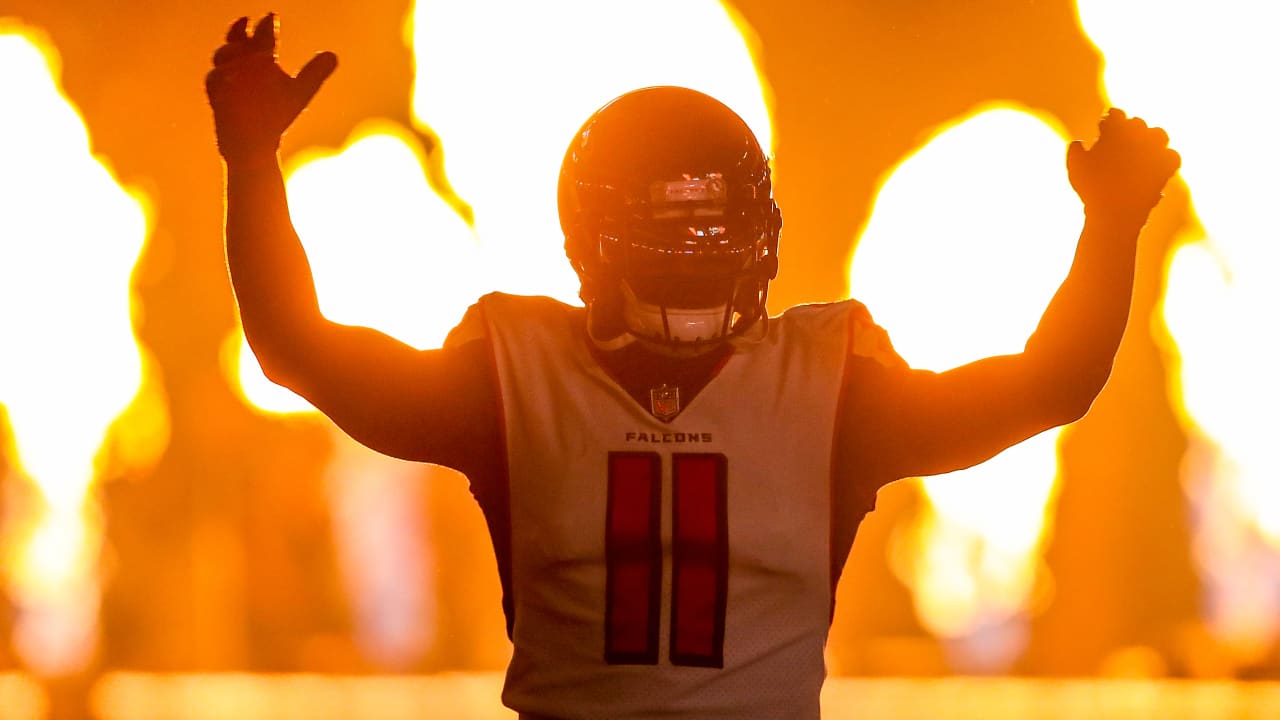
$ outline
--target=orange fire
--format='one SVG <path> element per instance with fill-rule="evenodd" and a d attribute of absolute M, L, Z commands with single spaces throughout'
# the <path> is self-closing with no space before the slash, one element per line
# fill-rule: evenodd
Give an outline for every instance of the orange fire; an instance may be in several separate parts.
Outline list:
<path fill-rule="evenodd" d="M 603 102 L 630 89 L 657 84 L 680 84 L 708 91 L 739 110 L 767 147 L 771 137 L 764 90 L 739 24 L 719 2 L 678 0 L 682 22 L 673 27 L 667 20 L 677 1 L 610 7 L 567 1 L 535 4 L 420 2 L 406 21 L 406 40 L 414 45 L 418 68 L 443 69 L 419 74 L 412 92 L 415 121 L 441 138 L 450 184 L 475 215 L 470 224 L 430 186 L 422 147 L 410 130 L 383 121 L 359 127 L 338 154 L 291 157 L 286 172 L 291 213 L 312 265 L 323 313 L 334 321 L 375 327 L 421 349 L 437 347 L 473 300 L 491 290 L 547 295 L 577 303 L 577 280 L 564 257 L 554 197 L 561 154 L 581 122 Z M 393 611 L 385 606 L 360 610 L 363 597 L 373 604 L 406 595 L 430 595 L 430 547 L 401 552 L 408 533 L 396 530 L 378 508 L 422 507 L 398 495 L 416 492 L 405 478 L 406 464 L 378 456 L 340 436 L 327 480 L 334 497 L 340 550 L 362 626 Z M 237 330 L 228 340 L 225 362 L 252 406 L 271 413 L 311 412 L 305 401 L 265 380 Z M 390 648 L 403 637 L 368 638 L 363 644 L 374 655 L 418 653 L 435 637 L 419 605 L 397 630 L 414 625 L 415 647 Z M 677 56 L 653 56 L 654 37 L 669 37 L 689 50 Z M 388 553 L 393 553 L 410 567 L 380 575 Z M 573 82 L 545 82 L 573 71 Z M 509 16 L 529 12 L 529 24 Z M 496 63 L 490 55 L 513 59 Z"/>
<path fill-rule="evenodd" d="M 941 129 L 913 155 L 902 162 L 885 181 L 851 265 L 850 293 L 864 302 L 890 334 L 898 351 L 915 367 L 944 370 L 985 356 L 1019 352 L 1068 269 L 1083 216 L 1064 170 L 1065 135 L 1052 120 L 1024 110 L 998 106 L 982 109 Z M 925 505 L 896 538 L 891 549 L 891 567 L 913 591 L 917 615 L 927 628 L 948 642 L 957 665 L 964 670 L 1002 670 L 1015 659 L 1027 640 L 1029 603 L 1047 576 L 1039 552 L 1047 536 L 1055 490 L 1057 431 L 1034 437 L 980 466 L 921 482 Z"/>
<path fill-rule="evenodd" d="M 44 675 L 70 674 L 86 666 L 96 649 L 100 582 L 98 564 L 103 529 L 92 490 L 104 438 L 115 421 L 114 448 L 128 458 L 154 457 L 165 442 L 168 423 L 152 389 L 143 385 L 144 358 L 132 335 L 129 281 L 149 228 L 143 197 L 120 186 L 106 166 L 92 155 L 85 123 L 57 85 L 60 70 L 53 46 L 34 29 L 0 24 L 0 97 L 5 97 L 6 111 L 0 117 L 0 196 L 6 204 L 0 218 L 0 334 L 0 395 L 12 437 L 9 459 L 15 473 L 10 483 L 25 490 L 3 526 L 5 552 L 0 562 L 9 594 L 18 610 L 13 643 L 28 667 Z"/>
<path fill-rule="evenodd" d="M 1265 657 L 1280 633 L 1280 457 L 1275 445 L 1275 412 L 1280 403 L 1273 337 L 1280 292 L 1274 278 L 1280 269 L 1280 217 L 1274 212 L 1280 187 L 1274 170 L 1280 165 L 1280 145 L 1274 125 L 1280 108 L 1274 88 L 1280 76 L 1280 49 L 1273 38 L 1280 11 L 1274 4 L 1237 0 L 1211 5 L 1147 2 L 1115 4 L 1092 0 L 1079 0 L 1081 24 L 1106 57 L 1105 87 L 1117 104 L 1159 119 L 1183 156 L 1182 176 L 1190 191 L 1198 226 L 1184 229 L 1168 267 L 1162 317 L 1169 334 L 1166 351 L 1175 370 L 1168 393 L 1191 443 L 1181 474 L 1191 507 L 1194 556 L 1202 573 L 1204 618 L 1233 664 L 1247 664 Z"/>
<path fill-rule="evenodd" d="M 322 312 L 333 321 L 376 327 L 418 348 L 439 347 L 449 329 L 458 321 L 468 304 L 478 296 L 476 277 L 476 240 L 465 222 L 429 188 L 419 145 L 412 133 L 385 121 L 360 126 L 343 149 L 335 154 L 305 153 L 290 159 L 286 171 L 291 214 L 311 262 Z M 235 362 L 244 392 L 254 407 L 273 412 L 312 411 L 305 401 L 264 379 L 238 330 L 229 359 Z"/>
<path fill-rule="evenodd" d="M 475 228 L 482 245 L 484 287 L 520 293 L 545 294 L 576 303 L 577 281 L 562 252 L 563 240 L 557 216 L 556 179 L 564 151 L 580 124 L 606 101 L 626 91 L 650 85 L 673 84 L 708 92 L 735 109 L 754 130 L 763 147 L 772 147 L 767 91 L 754 63 L 744 24 L 716 0 L 653 0 L 643 3 L 592 3 L 581 0 L 529 3 L 482 0 L 465 3 L 423 0 L 417 3 L 407 34 L 412 38 L 419 69 L 412 98 L 415 117 L 438 133 L 445 147 L 446 171 L 455 190 L 475 210 Z"/>

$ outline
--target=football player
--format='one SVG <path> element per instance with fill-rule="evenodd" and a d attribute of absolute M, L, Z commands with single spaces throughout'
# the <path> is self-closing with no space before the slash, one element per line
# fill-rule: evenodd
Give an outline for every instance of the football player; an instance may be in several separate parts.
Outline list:
<path fill-rule="evenodd" d="M 319 54 L 293 77 L 276 64 L 274 15 L 249 30 L 246 17 L 233 24 L 206 80 L 219 146 L 226 163 L 226 253 L 246 337 L 268 378 L 301 394 L 357 440 L 387 455 L 456 468 L 467 476 L 493 539 L 513 652 L 502 700 L 525 718 L 818 718 L 824 650 L 837 580 L 858 526 L 881 486 L 898 478 L 939 474 L 979 463 L 1023 439 L 1083 416 L 1106 381 L 1128 316 L 1138 234 L 1180 161 L 1163 131 L 1113 109 L 1101 121 L 1094 145 L 1070 144 L 1066 165 L 1087 214 L 1072 267 L 1023 351 L 938 373 L 910 369 L 856 301 L 796 307 L 773 318 L 765 313 L 767 289 L 778 268 L 779 211 L 772 198 L 768 159 L 741 118 L 708 95 L 669 86 L 625 93 L 596 112 L 572 139 L 560 171 L 559 208 L 568 259 L 580 277 L 583 308 L 548 299 L 493 293 L 478 300 L 441 350 L 419 351 L 372 329 L 331 323 L 320 312 L 306 256 L 290 221 L 277 153 L 279 138 L 337 65 L 333 54 Z"/>

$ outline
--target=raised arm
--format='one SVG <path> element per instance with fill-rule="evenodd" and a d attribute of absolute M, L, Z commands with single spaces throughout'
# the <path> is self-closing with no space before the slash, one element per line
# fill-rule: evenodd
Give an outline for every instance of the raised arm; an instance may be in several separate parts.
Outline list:
<path fill-rule="evenodd" d="M 244 332 L 267 377 L 305 397 L 358 441 L 393 456 L 460 467 L 478 444 L 491 435 L 491 383 L 483 340 L 451 351 L 419 351 L 375 330 L 330 322 L 320 312 L 309 263 L 291 221 L 277 154 L 280 137 L 337 66 L 333 53 L 319 53 L 293 78 L 276 63 L 276 16 L 268 15 L 248 34 L 246 17 L 233 24 L 205 81 L 214 116 L 219 149 L 226 162 L 226 255 Z"/>
<path fill-rule="evenodd" d="M 1139 233 L 1180 161 L 1163 131 L 1114 109 L 1100 122 L 1098 140 L 1087 150 L 1079 140 L 1070 145 L 1066 162 L 1072 184 L 1084 203 L 1086 219 L 1070 271 L 1044 313 L 1036 331 L 1021 354 L 988 358 L 941 373 L 907 370 L 855 357 L 855 370 L 871 389 L 847 400 L 851 412 L 877 419 L 853 438 L 853 452 L 874 465 L 871 472 L 886 479 L 942 473 L 974 465 L 1039 432 L 1077 420 L 1085 414 L 1107 380 L 1128 319 Z"/>

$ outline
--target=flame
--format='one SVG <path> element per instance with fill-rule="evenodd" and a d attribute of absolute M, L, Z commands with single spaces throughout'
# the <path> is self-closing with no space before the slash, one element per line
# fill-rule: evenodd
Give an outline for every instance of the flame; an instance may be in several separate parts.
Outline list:
<path fill-rule="evenodd" d="M 291 159 L 286 172 L 291 215 L 311 264 L 322 312 L 332 321 L 376 327 L 419 349 L 439 347 L 468 304 L 477 297 L 475 237 L 465 223 L 428 185 L 421 149 L 410 131 L 380 120 L 358 127 L 341 151 L 332 154 L 304 153 Z M 236 330 L 228 359 L 249 402 L 262 410 L 281 413 L 312 411 L 311 406 L 296 395 L 267 381 Z"/>
<path fill-rule="evenodd" d="M 1280 383 L 1274 370 L 1276 351 L 1272 339 L 1280 290 L 1274 280 L 1280 268 L 1280 218 L 1274 210 L 1280 187 L 1274 169 L 1280 165 L 1280 143 L 1274 127 L 1280 107 L 1274 89 L 1280 76 L 1280 51 L 1273 34 L 1280 21 L 1280 6 L 1237 0 L 1209 5 L 1134 1 L 1120 4 L 1080 0 L 1081 25 L 1106 57 L 1105 86 L 1118 105 L 1156 121 L 1168 131 L 1183 158 L 1182 173 L 1201 226 L 1183 229 L 1169 264 L 1162 310 L 1170 341 L 1165 349 L 1174 367 L 1168 393 L 1192 444 L 1181 473 L 1193 514 L 1193 551 L 1203 576 L 1206 623 L 1239 664 L 1257 661 L 1273 646 L 1280 627 L 1280 461 L 1275 449 L 1275 408 L 1280 405 Z"/>
<path fill-rule="evenodd" d="M 563 254 L 556 199 L 557 176 L 563 154 L 577 128 L 601 105 L 626 91 L 651 85 L 681 85 L 706 92 L 735 109 L 755 132 L 763 147 L 772 147 L 766 90 L 752 60 L 750 32 L 725 6 L 713 0 L 653 0 L 643 3 L 602 3 L 582 0 L 530 3 L 484 0 L 464 3 L 422 0 L 415 6 L 408 29 L 420 69 L 413 93 L 414 116 L 437 132 L 445 146 L 446 171 L 454 188 L 475 211 L 475 227 L 481 242 L 486 286 L 511 292 L 549 295 L 576 303 L 578 283 Z"/>
<path fill-rule="evenodd" d="M 1064 169 L 1064 134 L 1052 119 L 1011 107 L 984 107 L 944 128 L 893 171 L 881 188 L 870 223 L 857 247 L 850 271 L 851 294 L 869 305 L 879 323 L 889 331 L 899 352 L 914 366 L 942 371 L 986 356 L 1019 352 L 1069 267 L 1083 216 Z M 978 467 L 922 482 L 925 506 L 891 547 L 891 565 L 914 592 L 917 615 L 929 630 L 949 641 L 965 669 L 1005 668 L 1023 647 L 1027 631 L 1027 606 L 1044 574 L 1038 554 L 1049 530 L 1049 516 L 1056 490 L 1056 431 L 1034 437 Z"/>
<path fill-rule="evenodd" d="M 164 437 L 165 419 L 157 420 L 152 396 L 141 398 L 143 359 L 131 332 L 129 279 L 148 232 L 143 197 L 122 188 L 102 162 L 93 156 L 84 121 L 58 87 L 60 70 L 53 46 L 35 30 L 4 24 L 0 28 L 0 94 L 9 109 L 0 116 L 0 267 L 0 335 L 6 343 L 0 357 L 0 393 L 13 437 L 11 465 L 35 490 L 8 519 L 2 568 L 19 613 L 14 633 L 14 647 L 30 668 L 49 676 L 83 669 L 95 652 L 99 595 L 98 556 L 102 539 L 101 519 L 91 494 L 96 462 L 109 427 L 129 406 L 152 427 L 132 440 L 153 444 L 150 450 L 125 440 L 126 456 L 153 455 L 155 436 Z"/>
<path fill-rule="evenodd" d="M 406 20 L 405 39 L 414 46 L 418 74 L 411 97 L 418 131 L 437 135 L 446 154 L 445 173 L 457 197 L 444 197 L 432 188 L 427 160 L 414 131 L 385 122 L 362 126 L 336 155 L 305 154 L 292 159 L 286 172 L 291 215 L 311 261 L 323 314 L 334 321 L 375 327 L 421 349 L 438 347 L 471 303 L 490 289 L 546 295 L 577 303 L 578 281 L 564 257 L 554 195 L 561 157 L 575 131 L 597 107 L 625 91 L 649 85 L 679 84 L 709 92 L 740 112 L 766 148 L 772 145 L 766 98 L 740 23 L 720 2 L 679 0 L 615 6 L 578 0 L 532 4 L 419 2 Z M 362 643 L 370 654 L 406 658 L 416 650 L 403 639 L 407 633 L 426 644 L 434 630 L 386 620 L 407 608 L 394 597 L 426 594 L 432 572 L 418 566 L 387 577 L 385 554 L 403 551 L 403 538 L 419 532 L 405 516 L 390 530 L 385 513 L 362 513 L 349 508 L 386 507 L 388 494 L 413 491 L 401 466 L 342 439 L 327 476 L 336 508 L 340 550 L 352 582 L 359 632 L 378 634 L 377 625 L 395 632 Z M 266 381 L 238 331 L 225 344 L 224 364 L 250 404 L 268 413 L 310 412 L 307 402 Z M 455 211 L 459 198 L 475 213 L 470 223 Z M 654 55 L 654 43 L 660 40 L 680 51 Z M 421 498 L 399 502 L 398 507 L 421 507 Z M 429 549 L 419 548 L 416 562 L 429 562 Z M 369 524 L 382 524 L 374 541 Z"/>

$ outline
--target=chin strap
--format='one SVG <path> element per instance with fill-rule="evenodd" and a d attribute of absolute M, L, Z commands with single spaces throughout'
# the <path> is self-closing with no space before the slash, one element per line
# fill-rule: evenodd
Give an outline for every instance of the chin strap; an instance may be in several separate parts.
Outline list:
<path fill-rule="evenodd" d="M 678 308 L 641 301 L 627 282 L 620 282 L 611 302 L 598 298 L 593 302 L 587 302 L 587 331 L 590 340 L 597 349 L 608 351 L 618 350 L 637 342 L 659 353 L 674 356 L 698 355 L 727 341 L 738 346 L 758 342 L 767 332 L 767 313 L 763 312 L 763 292 L 755 307 L 754 319 L 740 318 L 734 323 L 734 303 L 728 302 L 708 308 Z"/>
<path fill-rule="evenodd" d="M 623 326 L 632 333 L 651 342 L 676 346 L 689 345 L 701 345 L 728 338 L 733 306 L 727 301 L 723 304 L 707 308 L 680 308 L 643 302 L 625 281 L 622 285 L 622 300 L 621 304 Z"/>

